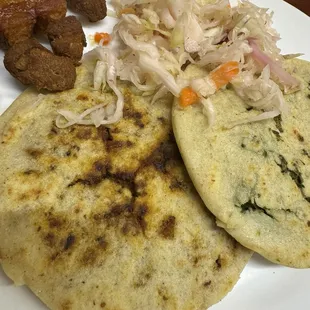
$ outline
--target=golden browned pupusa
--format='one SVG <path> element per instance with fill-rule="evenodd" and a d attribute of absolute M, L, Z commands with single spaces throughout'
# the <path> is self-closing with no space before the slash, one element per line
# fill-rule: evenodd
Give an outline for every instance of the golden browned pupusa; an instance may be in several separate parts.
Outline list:
<path fill-rule="evenodd" d="M 0 239 L 0 261 L 6 273 L 18 284 L 26 284 L 52 309 L 62 310 L 81 309 L 205 309 L 220 300 L 234 285 L 251 254 L 215 225 L 214 218 L 208 213 L 188 178 L 172 135 L 170 115 L 171 97 L 151 106 L 149 98 L 139 96 L 134 88 L 124 85 L 125 104 L 124 117 L 118 124 L 109 127 L 73 126 L 66 129 L 58 129 L 54 124 L 58 109 L 69 109 L 78 112 L 101 102 L 110 102 L 116 98 L 110 93 L 99 94 L 90 88 L 91 74 L 80 66 L 75 89 L 58 94 L 50 94 L 36 102 L 37 95 L 30 90 L 20 97 L 2 118 L 0 189 L 0 235 L 6 237 Z"/>

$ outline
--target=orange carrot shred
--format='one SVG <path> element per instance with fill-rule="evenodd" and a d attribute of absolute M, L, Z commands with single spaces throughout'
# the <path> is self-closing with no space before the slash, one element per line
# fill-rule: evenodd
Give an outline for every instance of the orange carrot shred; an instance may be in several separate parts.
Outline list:
<path fill-rule="evenodd" d="M 119 14 L 119 18 L 122 14 L 136 14 L 135 10 L 133 8 L 127 7 L 128 8 L 124 8 L 119 12 L 118 16 Z"/>
<path fill-rule="evenodd" d="M 189 87 L 186 87 L 182 89 L 179 100 L 180 104 L 182 107 L 186 107 L 193 104 L 197 103 L 197 102 L 199 98 L 197 94 L 193 89 Z"/>
<path fill-rule="evenodd" d="M 102 32 L 100 33 L 96 32 L 94 36 L 94 39 L 96 43 L 100 43 L 101 39 L 102 41 L 102 45 L 107 45 L 111 41 L 111 37 L 110 34 Z"/>
<path fill-rule="evenodd" d="M 216 86 L 217 90 L 218 89 L 228 84 L 239 72 L 239 63 L 235 61 L 230 61 L 220 66 L 210 73 L 210 77 L 214 82 Z"/>

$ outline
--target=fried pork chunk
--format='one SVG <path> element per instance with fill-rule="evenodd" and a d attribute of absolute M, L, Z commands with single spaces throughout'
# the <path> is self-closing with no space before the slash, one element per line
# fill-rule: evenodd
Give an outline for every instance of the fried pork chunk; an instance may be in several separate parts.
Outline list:
<path fill-rule="evenodd" d="M 106 0 L 68 0 L 68 4 L 70 8 L 79 13 L 85 16 L 90 20 L 88 21 L 95 22 L 101 20 L 105 18 L 107 13 Z"/>
<path fill-rule="evenodd" d="M 36 8 L 37 22 L 36 26 L 38 26 L 41 30 L 45 31 L 49 23 L 57 20 L 66 16 L 67 8 L 67 4 L 66 0 L 36 0 L 37 3 Z"/>
<path fill-rule="evenodd" d="M 11 46 L 18 42 L 20 42 L 31 37 L 33 32 L 34 26 L 36 25 L 41 29 L 45 30 L 49 22 L 56 20 L 65 16 L 67 8 L 66 5 L 66 0 L 0 0 L 0 32 L 5 38 L 7 43 Z"/>
<path fill-rule="evenodd" d="M 81 23 L 73 16 L 69 16 L 50 23 L 47 28 L 47 32 L 48 38 L 55 54 L 68 57 L 77 65 L 82 57 L 83 53 L 83 49 L 86 45 L 86 41 L 84 33 L 82 27 Z"/>
<path fill-rule="evenodd" d="M 22 83 L 26 85 L 33 84 L 38 90 L 45 89 L 51 91 L 61 91 L 73 88 L 76 77 L 76 72 L 73 63 L 69 58 L 55 55 L 34 39 L 28 39 L 24 41 L 17 43 L 6 52 L 4 59 L 4 64 L 7 70 L 17 79 Z"/>

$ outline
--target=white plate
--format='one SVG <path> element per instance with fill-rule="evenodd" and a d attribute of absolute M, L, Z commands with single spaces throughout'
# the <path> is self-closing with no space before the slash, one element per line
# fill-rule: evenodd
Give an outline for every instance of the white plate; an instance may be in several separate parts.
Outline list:
<path fill-rule="evenodd" d="M 310 309 L 310 269 L 304 270 L 298 270 L 275 265 L 267 261 L 258 255 L 254 255 L 242 274 L 241 278 L 230 294 L 220 303 L 212 307 L 212 310 L 232 310 L 236 309 L 241 310 L 306 310 Z M 286 3 L 282 0 L 251 0 L 256 4 L 263 7 L 269 7 L 275 12 L 274 21 L 275 28 L 280 32 L 282 39 L 279 45 L 284 53 L 304 53 L 303 58 L 310 61 L 310 47 L 309 40 L 310 18 Z M 15 287 L 12 283 L 3 273 L 0 268 L 0 310 L 46 310 L 46 308 L 26 287 Z M 5 70 L 1 60 L 0 69 L 0 115 L 21 92 L 24 88 L 10 76 L 10 74 Z M 84 19 L 82 20 L 85 32 L 89 35 L 97 31 L 111 32 L 114 20 L 110 18 L 105 19 L 105 20 L 95 24 L 90 24 Z M 0 50 L 0 60 L 3 56 L 3 52 Z"/>

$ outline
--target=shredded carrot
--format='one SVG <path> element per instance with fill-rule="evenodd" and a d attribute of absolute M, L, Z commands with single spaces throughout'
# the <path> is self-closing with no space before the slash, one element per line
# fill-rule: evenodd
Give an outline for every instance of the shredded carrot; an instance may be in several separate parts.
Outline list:
<path fill-rule="evenodd" d="M 186 107 L 193 104 L 197 103 L 197 102 L 199 98 L 197 94 L 193 89 L 189 87 L 186 87 L 182 89 L 179 100 L 180 104 L 182 107 Z"/>
<path fill-rule="evenodd" d="M 230 61 L 220 66 L 210 73 L 210 77 L 214 82 L 216 86 L 217 90 L 218 89 L 228 84 L 239 72 L 239 66 L 238 62 L 234 61 Z"/>
<path fill-rule="evenodd" d="M 124 8 L 120 11 L 118 15 L 119 15 L 119 17 L 123 14 L 136 14 L 135 10 L 134 9 L 130 7 L 125 7 L 127 8 Z"/>
<path fill-rule="evenodd" d="M 94 39 L 96 43 L 100 43 L 100 41 L 102 41 L 102 45 L 108 45 L 111 40 L 111 36 L 107 33 L 102 32 L 100 33 L 96 32 L 94 36 Z"/>

